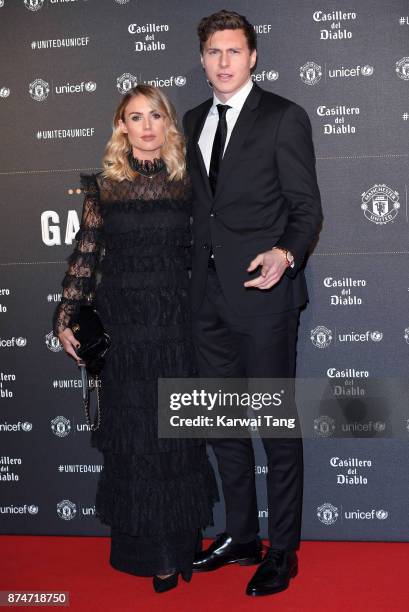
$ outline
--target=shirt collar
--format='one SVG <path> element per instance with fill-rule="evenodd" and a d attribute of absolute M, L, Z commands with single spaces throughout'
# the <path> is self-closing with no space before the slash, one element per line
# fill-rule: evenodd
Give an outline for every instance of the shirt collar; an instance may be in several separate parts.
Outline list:
<path fill-rule="evenodd" d="M 213 104 L 210 110 L 211 115 L 219 113 L 216 107 L 219 104 L 226 104 L 234 109 L 238 112 L 240 112 L 253 86 L 253 82 L 251 77 L 246 84 L 237 92 L 225 103 L 220 101 L 214 93 L 213 98 Z"/>

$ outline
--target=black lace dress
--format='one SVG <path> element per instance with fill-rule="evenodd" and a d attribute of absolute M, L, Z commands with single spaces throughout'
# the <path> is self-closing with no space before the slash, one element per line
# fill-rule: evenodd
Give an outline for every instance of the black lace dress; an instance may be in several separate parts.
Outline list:
<path fill-rule="evenodd" d="M 112 342 L 101 377 L 101 395 L 102 420 L 100 428 L 91 434 L 91 444 L 103 452 L 104 468 L 99 477 L 96 496 L 96 514 L 103 523 L 111 526 L 111 564 L 117 569 L 139 575 L 163 574 L 190 570 L 201 528 L 212 523 L 212 507 L 217 498 L 217 487 L 213 471 L 207 457 L 204 441 L 195 439 L 159 439 L 157 432 L 157 377 L 188 377 L 196 374 L 190 327 L 188 300 L 188 270 L 190 263 L 190 220 L 189 187 L 186 181 L 168 181 L 166 169 L 161 159 L 138 165 L 140 174 L 135 181 L 116 182 L 97 175 L 81 177 L 85 196 L 81 225 L 76 237 L 76 247 L 68 260 L 69 266 L 63 282 L 63 297 L 54 314 L 53 328 L 55 335 L 70 325 L 83 301 L 93 299 Z"/>

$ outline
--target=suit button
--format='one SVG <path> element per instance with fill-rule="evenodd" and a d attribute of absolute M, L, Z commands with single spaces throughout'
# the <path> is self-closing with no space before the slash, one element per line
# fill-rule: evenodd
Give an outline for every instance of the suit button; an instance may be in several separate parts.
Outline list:
<path fill-rule="evenodd" d="M 216 213 L 212 210 L 210 213 L 210 217 L 214 218 L 215 216 L 216 218 Z"/>
<path fill-rule="evenodd" d="M 209 248 L 209 245 L 206 243 L 202 245 L 202 248 L 206 250 L 210 249 Z"/>

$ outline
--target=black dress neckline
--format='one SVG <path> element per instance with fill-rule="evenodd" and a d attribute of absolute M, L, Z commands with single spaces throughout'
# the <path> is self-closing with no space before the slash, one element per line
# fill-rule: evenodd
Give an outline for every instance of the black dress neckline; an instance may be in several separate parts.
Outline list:
<path fill-rule="evenodd" d="M 128 161 L 131 169 L 140 174 L 144 176 L 150 177 L 155 175 L 161 172 L 165 167 L 165 162 L 160 158 L 155 158 L 152 160 L 141 160 L 133 156 L 132 152 L 129 152 L 128 157 Z"/>

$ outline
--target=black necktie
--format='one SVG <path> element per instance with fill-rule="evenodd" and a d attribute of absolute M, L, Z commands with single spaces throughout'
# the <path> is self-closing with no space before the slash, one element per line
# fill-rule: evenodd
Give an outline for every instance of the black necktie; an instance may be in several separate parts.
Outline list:
<path fill-rule="evenodd" d="M 218 175 L 221 162 L 223 155 L 227 134 L 227 128 L 226 113 L 230 106 L 226 105 L 218 104 L 217 107 L 219 115 L 219 119 L 213 143 L 209 171 L 209 180 L 213 195 L 215 194 Z"/>

